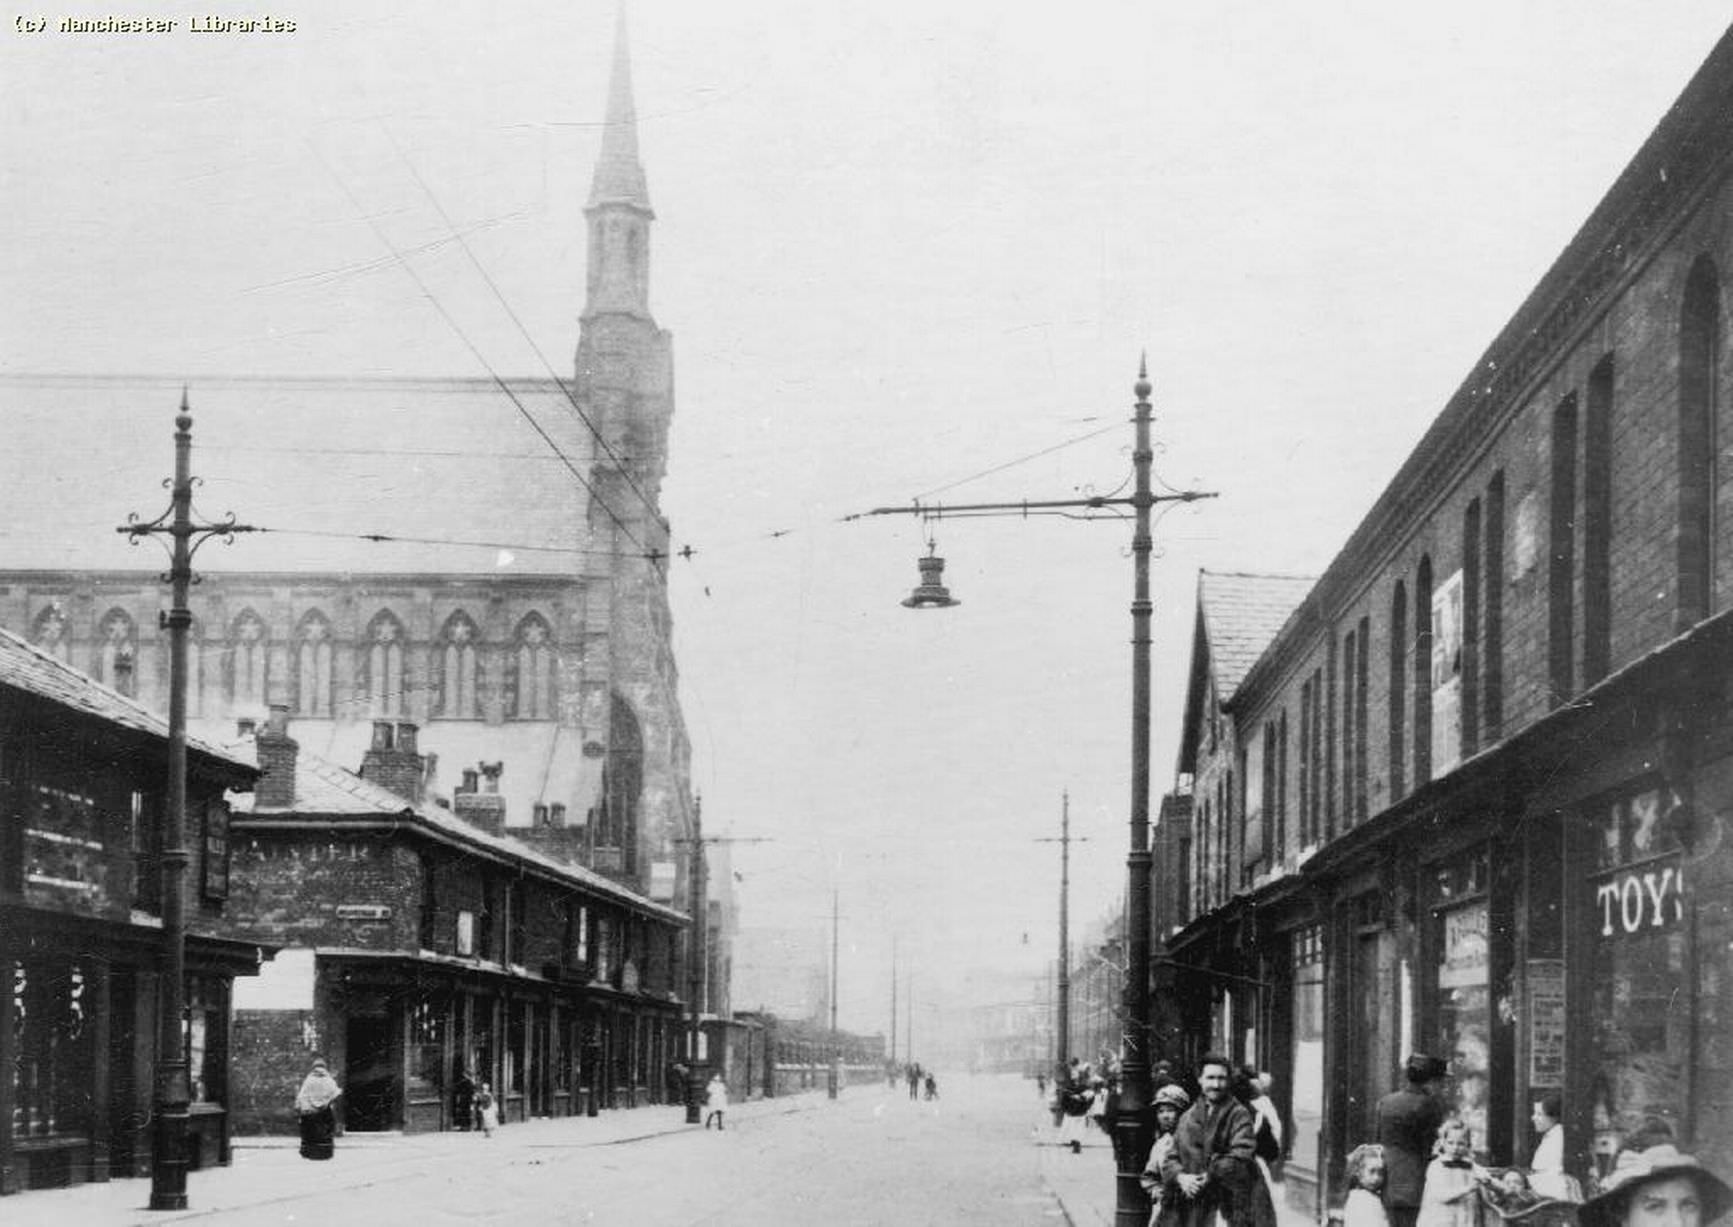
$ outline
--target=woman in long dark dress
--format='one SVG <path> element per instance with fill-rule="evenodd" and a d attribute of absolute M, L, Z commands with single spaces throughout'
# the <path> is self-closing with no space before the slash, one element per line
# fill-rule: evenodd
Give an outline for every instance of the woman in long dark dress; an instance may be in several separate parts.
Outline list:
<path fill-rule="evenodd" d="M 317 1058 L 297 1093 L 295 1104 L 299 1119 L 301 1143 L 300 1152 L 305 1159 L 324 1160 L 333 1158 L 335 1124 L 334 1103 L 341 1093 L 341 1089 L 330 1074 L 323 1058 Z"/>

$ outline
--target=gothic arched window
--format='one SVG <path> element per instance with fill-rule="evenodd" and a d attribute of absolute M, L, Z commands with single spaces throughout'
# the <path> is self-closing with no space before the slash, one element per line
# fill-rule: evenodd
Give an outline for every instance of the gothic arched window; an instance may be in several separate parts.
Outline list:
<path fill-rule="evenodd" d="M 459 610 L 447 619 L 435 648 L 435 661 L 438 672 L 437 685 L 437 715 L 449 719 L 476 719 L 480 715 L 477 695 L 479 631 L 472 619 Z"/>
<path fill-rule="evenodd" d="M 300 715 L 329 718 L 333 713 L 332 685 L 333 671 L 333 635 L 329 621 L 320 611 L 310 611 L 302 619 L 296 633 L 294 677 L 294 710 Z"/>
<path fill-rule="evenodd" d="M 542 720 L 554 718 L 557 713 L 555 659 L 551 632 L 545 620 L 538 614 L 532 613 L 523 618 L 518 625 L 507 661 L 507 700 L 510 713 L 515 719 Z"/>
<path fill-rule="evenodd" d="M 136 674 L 137 646 L 136 626 L 131 616 L 124 609 L 114 608 L 105 615 L 98 626 L 98 639 L 94 661 L 94 671 L 98 680 L 121 693 L 131 697 L 137 694 Z"/>
<path fill-rule="evenodd" d="M 34 619 L 30 640 L 44 651 L 63 661 L 68 661 L 70 652 L 70 628 L 60 603 L 56 600 L 43 609 Z"/>
<path fill-rule="evenodd" d="M 261 707 L 267 702 L 269 634 L 265 623 L 253 610 L 247 609 L 234 620 L 230 627 L 229 670 L 229 697 L 232 707 Z"/>
<path fill-rule="evenodd" d="M 394 717 L 404 714 L 404 642 L 406 637 L 401 622 L 388 610 L 381 610 L 368 624 L 364 644 L 362 692 L 366 695 L 370 715 L 374 717 Z"/>

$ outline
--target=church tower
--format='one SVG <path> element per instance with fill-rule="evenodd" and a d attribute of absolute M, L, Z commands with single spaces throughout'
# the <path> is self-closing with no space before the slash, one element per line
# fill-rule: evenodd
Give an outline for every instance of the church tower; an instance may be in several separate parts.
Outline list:
<path fill-rule="evenodd" d="M 606 619 L 607 635 L 594 637 L 585 657 L 585 727 L 606 733 L 605 788 L 594 824 L 619 836 L 597 844 L 597 869 L 646 885 L 657 896 L 678 890 L 693 813 L 688 773 L 689 747 L 678 700 L 667 590 L 669 529 L 659 507 L 673 404 L 671 336 L 657 326 L 649 306 L 649 241 L 653 213 L 640 156 L 624 9 L 617 18 L 606 119 L 585 216 L 588 228 L 588 267 L 575 370 L 577 396 L 602 439 L 593 452 L 588 527 L 591 552 L 586 571 L 590 626 Z"/>

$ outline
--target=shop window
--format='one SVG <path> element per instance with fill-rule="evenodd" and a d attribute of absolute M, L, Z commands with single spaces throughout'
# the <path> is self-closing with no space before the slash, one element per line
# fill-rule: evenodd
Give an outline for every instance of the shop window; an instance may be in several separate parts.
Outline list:
<path fill-rule="evenodd" d="M 462 909 L 455 914 L 455 952 L 462 957 L 473 957 L 476 953 L 475 931 L 476 927 L 476 916 L 472 910 Z"/>
<path fill-rule="evenodd" d="M 1693 1028 L 1698 1025 L 1687 988 L 1692 981 L 1685 922 L 1688 910 L 1676 835 L 1669 822 L 1671 792 L 1650 788 L 1596 804 L 1587 815 L 1594 834 L 1597 873 L 1590 882 L 1593 1005 L 1588 1016 L 1595 1021 L 1595 1072 L 1590 1094 L 1597 1163 L 1608 1165 L 1625 1137 L 1654 1119 L 1664 1121 L 1683 1137 L 1687 1101 L 1685 1073 Z"/>
<path fill-rule="evenodd" d="M 227 1066 L 226 1041 L 226 1021 L 228 1017 L 228 983 L 217 976 L 194 975 L 187 977 L 185 995 L 186 1023 L 185 1042 L 192 1097 L 195 1102 L 223 1102 L 226 1097 L 225 1073 Z"/>
<path fill-rule="evenodd" d="M 443 1059 L 446 1025 L 446 1010 L 443 1002 L 432 998 L 424 997 L 415 1001 L 409 1010 L 410 1074 L 412 1090 L 437 1094 L 443 1085 Z"/>
<path fill-rule="evenodd" d="M 49 958 L 11 962 L 12 1021 L 17 1054 L 13 1070 L 13 1108 L 11 1128 L 15 1137 L 33 1137 L 85 1132 L 92 1124 L 93 1019 L 90 986 L 81 963 Z"/>
<path fill-rule="evenodd" d="M 1293 933 L 1292 1114 L 1293 1120 L 1289 1160 L 1299 1168 L 1315 1173 L 1319 1170 L 1319 1138 L 1323 1126 L 1325 1019 L 1324 968 L 1322 926 L 1312 926 Z"/>
<path fill-rule="evenodd" d="M 1438 1051 L 1450 1053 L 1450 1074 L 1445 1101 L 1468 1126 L 1474 1152 L 1484 1160 L 1488 1146 L 1488 1101 L 1490 1090 L 1491 1027 L 1489 971 L 1490 905 L 1488 894 L 1491 858 L 1483 846 L 1436 867 L 1433 877 L 1434 903 L 1433 919 L 1434 979 Z"/>

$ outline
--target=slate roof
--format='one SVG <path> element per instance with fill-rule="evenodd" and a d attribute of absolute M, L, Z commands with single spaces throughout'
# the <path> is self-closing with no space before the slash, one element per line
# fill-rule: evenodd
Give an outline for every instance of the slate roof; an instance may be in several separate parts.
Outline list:
<path fill-rule="evenodd" d="M 652 915 L 680 922 L 688 920 L 686 914 L 658 903 L 586 867 L 554 857 L 522 841 L 484 831 L 437 804 L 414 805 L 401 796 L 303 748 L 296 755 L 294 804 L 287 807 L 260 808 L 252 796 L 231 799 L 235 816 L 264 819 L 289 816 L 371 818 L 407 816 L 410 821 L 453 842 L 478 848 L 512 861 L 531 866 Z M 229 752 L 250 763 L 256 762 L 256 741 L 248 736 L 233 743 Z"/>
<path fill-rule="evenodd" d="M 1316 577 L 1203 571 L 1199 575 L 1199 603 L 1220 702 L 1231 700 L 1242 681 L 1316 583 Z"/>
<path fill-rule="evenodd" d="M 195 511 L 206 521 L 234 512 L 239 522 L 274 530 L 200 548 L 194 566 L 206 572 L 442 573 L 568 575 L 581 572 L 588 541 L 588 492 L 501 387 L 489 379 L 211 377 L 189 381 Z M 8 447 L 0 464 L 0 565 L 9 571 L 163 570 L 163 552 L 114 532 L 132 512 L 149 521 L 168 505 L 163 483 L 174 469 L 174 425 L 183 383 L 161 377 L 0 374 L 0 414 L 6 422 Z M 512 393 L 587 481 L 595 443 L 558 380 L 507 379 Z M 363 533 L 404 539 L 383 543 L 361 539 Z"/>
<path fill-rule="evenodd" d="M 166 719 L 145 706 L 113 690 L 6 629 L 0 627 L 0 684 L 29 694 L 68 709 L 166 742 L 171 734 Z M 187 741 L 189 751 L 232 765 L 246 768 L 250 777 L 253 761 L 219 748 L 189 734 Z"/>

